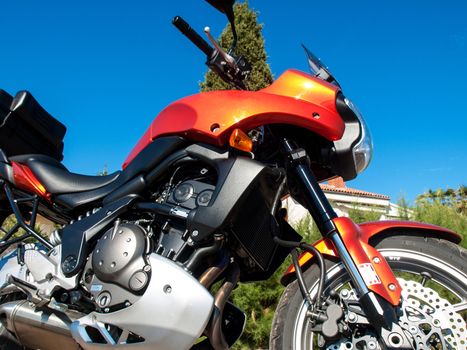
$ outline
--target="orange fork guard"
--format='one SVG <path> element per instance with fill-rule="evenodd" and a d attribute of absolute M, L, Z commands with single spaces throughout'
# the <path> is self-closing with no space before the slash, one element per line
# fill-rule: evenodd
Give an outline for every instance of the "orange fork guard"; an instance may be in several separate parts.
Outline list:
<path fill-rule="evenodd" d="M 348 218 L 344 217 L 340 217 L 333 220 L 342 238 L 345 245 L 358 268 L 363 276 L 362 269 L 366 271 L 373 269 L 378 278 L 369 278 L 373 281 L 364 278 L 367 285 L 370 290 L 379 295 L 395 306 L 399 304 L 401 295 L 401 288 L 386 260 L 375 248 L 369 245 L 369 241 L 372 237 L 385 234 L 394 235 L 398 235 L 401 229 L 404 229 L 404 233 L 415 234 L 420 230 L 427 234 L 432 236 L 446 239 L 457 244 L 462 240 L 462 236 L 450 230 L 433 225 L 423 223 L 404 221 L 382 221 L 365 223 L 358 225 Z M 324 256 L 338 257 L 337 252 L 331 240 L 326 238 L 320 240 L 313 244 Z M 313 258 L 313 254 L 309 252 L 305 252 L 299 256 L 299 265 L 305 269 L 309 267 Z M 295 269 L 292 264 L 284 274 L 281 280 L 282 284 L 287 285 L 295 278 Z"/>

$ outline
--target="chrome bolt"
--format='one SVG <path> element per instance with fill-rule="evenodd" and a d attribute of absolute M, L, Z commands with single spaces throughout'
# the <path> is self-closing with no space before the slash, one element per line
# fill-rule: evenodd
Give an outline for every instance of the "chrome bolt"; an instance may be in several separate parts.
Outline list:
<path fill-rule="evenodd" d="M 199 231 L 198 230 L 194 230 L 192 233 L 193 238 L 194 237 L 197 237 L 199 235 Z"/>
<path fill-rule="evenodd" d="M 368 347 L 369 350 L 373 350 L 377 349 L 377 345 L 375 341 L 370 341 L 367 343 Z"/>
<path fill-rule="evenodd" d="M 409 329 L 410 333 L 412 334 L 416 334 L 417 332 L 417 328 L 415 326 L 411 326 Z"/>
<path fill-rule="evenodd" d="M 351 322 L 355 322 L 357 319 L 357 318 L 356 314 L 352 313 L 349 313 L 348 316 L 349 321 Z"/>
<path fill-rule="evenodd" d="M 381 261 L 382 260 L 378 257 L 374 257 L 373 260 L 373 261 L 375 264 L 379 264 Z"/>
<path fill-rule="evenodd" d="M 126 301 L 128 302 L 125 302 L 125 307 L 129 307 L 131 305 L 130 302 Z"/>
<path fill-rule="evenodd" d="M 111 310 L 109 308 L 105 308 L 104 311 L 106 313 L 107 313 Z"/>
<path fill-rule="evenodd" d="M 389 290 L 391 291 L 395 291 L 396 289 L 396 288 L 395 284 L 392 284 L 392 283 L 388 285 Z"/>
<path fill-rule="evenodd" d="M 145 265 L 143 269 L 145 272 L 149 272 L 151 270 L 151 266 L 149 265 Z"/>
<path fill-rule="evenodd" d="M 341 297 L 343 298 L 347 298 L 349 295 L 349 291 L 347 289 L 343 289 L 340 293 Z"/>

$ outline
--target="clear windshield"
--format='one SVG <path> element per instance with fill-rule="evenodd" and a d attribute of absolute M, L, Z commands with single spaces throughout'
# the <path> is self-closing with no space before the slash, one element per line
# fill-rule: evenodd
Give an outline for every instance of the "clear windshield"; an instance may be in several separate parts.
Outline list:
<path fill-rule="evenodd" d="M 307 58 L 310 71 L 313 75 L 321 79 L 329 82 L 337 86 L 340 86 L 337 81 L 323 62 L 317 57 L 306 47 L 302 45 L 305 51 Z"/>

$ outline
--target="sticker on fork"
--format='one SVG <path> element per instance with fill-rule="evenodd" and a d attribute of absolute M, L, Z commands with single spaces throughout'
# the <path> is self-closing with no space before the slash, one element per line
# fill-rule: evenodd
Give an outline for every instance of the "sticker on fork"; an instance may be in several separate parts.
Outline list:
<path fill-rule="evenodd" d="M 358 265 L 358 267 L 359 271 L 365 282 L 367 286 L 381 284 L 381 281 L 374 268 L 371 263 L 365 263 Z"/>

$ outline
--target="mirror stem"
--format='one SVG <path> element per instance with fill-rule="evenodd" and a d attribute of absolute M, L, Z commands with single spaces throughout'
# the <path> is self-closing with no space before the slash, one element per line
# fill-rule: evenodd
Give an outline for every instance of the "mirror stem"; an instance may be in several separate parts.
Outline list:
<path fill-rule="evenodd" d="M 232 33 L 233 35 L 233 39 L 231 47 L 229 50 L 229 54 L 233 52 L 235 49 L 237 45 L 237 34 L 235 26 L 235 24 L 231 22 Z"/>

